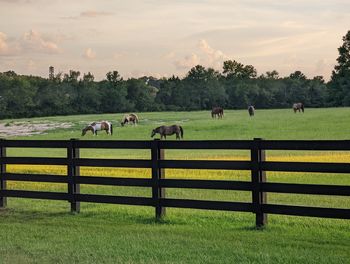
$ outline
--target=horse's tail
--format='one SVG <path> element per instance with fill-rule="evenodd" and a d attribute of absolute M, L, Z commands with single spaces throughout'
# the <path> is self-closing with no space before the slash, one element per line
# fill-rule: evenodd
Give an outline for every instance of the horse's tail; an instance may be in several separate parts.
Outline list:
<path fill-rule="evenodd" d="M 304 112 L 304 105 L 302 103 L 301 106 L 302 112 Z"/>
<path fill-rule="evenodd" d="M 222 108 L 221 111 L 222 116 L 224 116 L 224 110 Z"/>
<path fill-rule="evenodd" d="M 113 135 L 113 126 L 111 122 L 110 125 L 110 134 Z"/>
<path fill-rule="evenodd" d="M 180 126 L 179 126 L 181 135 L 181 138 L 183 138 L 183 133 L 184 135 L 183 128 Z"/>

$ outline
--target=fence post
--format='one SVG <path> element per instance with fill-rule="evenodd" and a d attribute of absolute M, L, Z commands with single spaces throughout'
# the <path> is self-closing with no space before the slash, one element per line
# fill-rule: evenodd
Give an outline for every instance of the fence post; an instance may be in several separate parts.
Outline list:
<path fill-rule="evenodd" d="M 0 191 L 6 190 L 7 185 L 6 181 L 3 176 L 6 172 L 6 164 L 3 163 L 3 160 L 0 165 Z M 3 143 L 4 143 L 5 140 L 4 139 L 0 139 L 0 159 L 6 157 L 6 148 Z M 1 196 L 0 197 L 0 208 L 6 208 L 7 204 L 7 197 Z"/>
<path fill-rule="evenodd" d="M 260 163 L 265 160 L 265 150 L 261 149 L 260 146 L 261 138 L 254 138 L 253 145 L 251 149 L 251 159 L 252 163 L 251 178 L 253 186 L 252 196 L 252 200 L 254 209 L 256 216 L 256 227 L 261 228 L 259 227 L 264 227 L 267 223 L 267 214 L 262 212 L 262 205 L 267 203 L 267 197 L 266 192 L 262 192 L 262 183 L 266 182 L 266 172 L 261 170 Z"/>
<path fill-rule="evenodd" d="M 71 139 L 69 143 L 69 145 L 67 149 L 68 167 L 68 193 L 70 197 L 71 211 L 73 213 L 79 213 L 80 211 L 80 202 L 75 200 L 75 194 L 79 194 L 80 192 L 80 184 L 76 183 L 76 179 L 75 178 L 76 176 L 80 176 L 80 167 L 75 165 L 75 159 L 80 157 L 80 153 L 79 148 L 76 147 L 76 143 L 78 139 Z"/>
<path fill-rule="evenodd" d="M 160 206 L 160 200 L 161 198 L 165 198 L 165 189 L 160 187 L 159 180 L 165 178 L 164 169 L 160 168 L 159 164 L 159 160 L 165 159 L 164 158 L 164 150 L 159 148 L 159 139 L 156 139 L 152 141 L 151 146 L 152 171 L 152 198 L 154 203 L 156 220 L 160 220 L 164 215 L 165 217 L 165 207 Z"/>

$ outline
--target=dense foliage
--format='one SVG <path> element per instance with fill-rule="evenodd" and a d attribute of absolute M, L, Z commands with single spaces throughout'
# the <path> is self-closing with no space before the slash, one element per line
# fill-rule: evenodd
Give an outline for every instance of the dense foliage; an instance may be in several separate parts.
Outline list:
<path fill-rule="evenodd" d="M 209 109 L 215 106 L 234 109 L 245 108 L 249 105 L 253 105 L 257 108 L 281 108 L 290 107 L 295 102 L 303 102 L 306 107 L 345 106 L 350 106 L 350 30 L 343 38 L 343 44 L 339 49 L 338 65 L 336 65 L 329 83 L 325 83 L 323 76 L 317 76 L 309 80 L 301 71 L 296 71 L 287 77 L 280 78 L 278 72 L 274 70 L 258 76 L 255 68 L 251 65 L 245 65 L 233 60 L 224 61 L 222 72 L 199 65 L 192 68 L 184 78 L 175 77 L 159 79 L 151 77 L 123 80 L 117 71 L 113 71 L 106 74 L 106 79 L 98 82 L 94 81 L 94 77 L 90 72 L 80 77 L 80 72 L 71 70 L 68 74 L 50 75 L 49 79 L 32 76 L 21 76 L 12 71 L 0 73 L 0 118 L 99 113 L 128 112 L 132 111 L 191 110 Z"/>

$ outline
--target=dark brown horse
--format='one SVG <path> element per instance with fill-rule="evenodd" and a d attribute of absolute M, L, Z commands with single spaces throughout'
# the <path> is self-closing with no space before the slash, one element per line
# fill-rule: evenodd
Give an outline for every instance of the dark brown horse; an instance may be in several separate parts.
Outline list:
<path fill-rule="evenodd" d="M 161 137 L 162 140 L 163 136 L 165 140 L 167 135 L 171 135 L 176 134 L 176 139 L 180 139 L 180 134 L 182 139 L 183 137 L 183 129 L 181 126 L 177 125 L 173 125 L 171 126 L 161 126 L 156 128 L 152 130 L 151 137 L 152 137 L 157 133 L 159 133 Z"/>
<path fill-rule="evenodd" d="M 82 130 L 82 136 L 84 136 L 85 135 L 87 131 L 90 131 L 94 134 L 92 135 L 97 135 L 97 131 L 101 130 L 105 130 L 107 134 L 113 135 L 113 128 L 112 123 L 111 123 L 107 121 L 103 121 L 101 122 L 94 122 L 87 126 L 83 129 Z"/>
<path fill-rule="evenodd" d="M 126 123 L 130 124 L 128 123 L 133 123 L 135 125 L 137 124 L 139 120 L 137 115 L 133 113 L 127 115 L 126 116 L 125 114 L 122 120 L 121 124 L 123 127 Z"/>
<path fill-rule="evenodd" d="M 216 118 L 222 118 L 224 114 L 223 109 L 222 107 L 213 107 L 211 113 L 212 118 L 218 117 Z"/>
<path fill-rule="evenodd" d="M 254 116 L 255 110 L 254 106 L 250 105 L 248 108 L 248 112 L 250 116 Z"/>
<path fill-rule="evenodd" d="M 294 113 L 296 113 L 298 110 L 300 113 L 301 109 L 303 113 L 304 111 L 304 107 L 303 103 L 294 103 L 293 106 Z"/>

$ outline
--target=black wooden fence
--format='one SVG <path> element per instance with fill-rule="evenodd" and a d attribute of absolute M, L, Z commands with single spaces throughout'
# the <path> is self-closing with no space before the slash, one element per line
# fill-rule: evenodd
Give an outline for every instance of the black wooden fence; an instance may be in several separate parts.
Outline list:
<path fill-rule="evenodd" d="M 7 197 L 15 197 L 60 200 L 70 201 L 72 212 L 80 212 L 80 202 L 87 202 L 154 206 L 157 220 L 165 215 L 165 207 L 252 212 L 256 215 L 256 226 L 260 227 L 267 224 L 267 214 L 277 214 L 320 217 L 350 219 L 350 209 L 281 205 L 267 203 L 267 192 L 346 196 L 350 196 L 350 186 L 309 184 L 272 183 L 266 181 L 266 171 L 309 172 L 334 173 L 350 173 L 350 163 L 293 162 L 279 162 L 265 161 L 265 150 L 306 150 L 329 151 L 350 151 L 350 140 L 315 140 L 311 141 L 295 140 L 221 140 L 199 141 L 162 141 L 158 140 L 150 141 L 81 141 L 73 139 L 67 140 L 0 140 L 0 207 L 6 207 Z M 166 198 L 165 188 L 183 188 L 250 191 L 252 195 L 252 203 L 180 199 L 174 199 Z M 251 157 L 249 161 L 184 160 L 167 160 L 164 156 L 165 149 L 227 149 L 250 150 Z M 173 179 L 165 179 L 164 169 L 170 168 L 185 169 L 247 170 L 251 172 L 251 181 L 207 180 Z M 80 184 L 86 184 L 148 187 L 152 188 L 152 197 L 138 197 L 84 194 L 80 194 Z M 150 168 L 152 172 L 151 178 L 128 178 L 80 176 L 80 166 L 143 168 Z M 103 149 L 148 149 L 152 152 L 150 160 L 138 159 L 102 159 L 80 158 L 79 150 L 84 148 Z M 28 174 L 7 173 L 6 164 L 62 165 L 67 166 L 67 177 L 56 175 Z M 24 181 L 37 182 L 68 183 L 68 193 L 13 190 L 6 189 L 6 181 Z M 6 148 L 64 148 L 68 151 L 66 158 L 20 157 L 6 157 Z"/>

